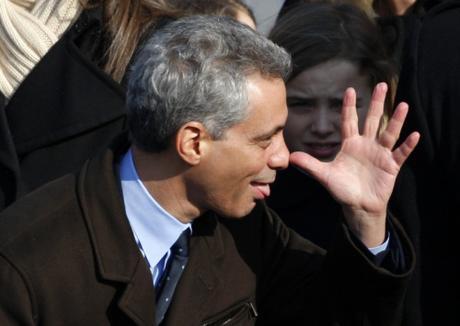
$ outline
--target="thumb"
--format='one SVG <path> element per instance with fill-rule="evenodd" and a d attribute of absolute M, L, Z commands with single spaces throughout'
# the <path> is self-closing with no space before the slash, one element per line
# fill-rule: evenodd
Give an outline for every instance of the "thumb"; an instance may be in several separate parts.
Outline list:
<path fill-rule="evenodd" d="M 321 183 L 325 183 L 327 176 L 326 170 L 327 168 L 327 164 L 306 153 L 298 151 L 299 152 L 294 152 L 290 154 L 290 163 L 295 165 L 309 174 L 316 179 Z"/>

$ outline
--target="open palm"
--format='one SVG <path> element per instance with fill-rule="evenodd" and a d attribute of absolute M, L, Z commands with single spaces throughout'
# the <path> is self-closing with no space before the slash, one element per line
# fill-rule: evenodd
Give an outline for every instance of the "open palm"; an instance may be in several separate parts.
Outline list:
<path fill-rule="evenodd" d="M 358 129 L 358 119 L 356 111 L 356 94 L 352 88 L 347 89 L 344 96 L 341 125 L 342 131 L 342 144 L 341 149 L 334 160 L 330 162 L 322 162 L 308 154 L 301 152 L 295 152 L 291 154 L 290 161 L 306 171 L 322 183 L 343 207 L 347 217 L 352 220 L 359 219 L 359 223 L 367 222 L 366 219 L 376 218 L 385 219 L 388 201 L 392 192 L 399 170 L 418 142 L 419 134 L 414 131 L 399 147 L 393 149 L 397 141 L 408 110 L 407 104 L 403 103 L 399 104 L 385 129 L 379 135 L 379 128 L 384 109 L 384 104 L 387 87 L 386 83 L 381 83 L 376 86 L 361 135 Z"/>

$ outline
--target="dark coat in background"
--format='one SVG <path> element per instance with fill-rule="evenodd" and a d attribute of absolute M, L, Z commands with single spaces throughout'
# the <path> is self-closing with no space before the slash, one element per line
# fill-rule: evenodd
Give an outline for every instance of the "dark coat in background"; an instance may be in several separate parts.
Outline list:
<path fill-rule="evenodd" d="M 397 96 L 397 101 L 406 101 L 410 107 L 406 125 L 403 131 L 404 137 L 414 130 L 421 132 L 421 140 L 408 162 L 414 172 L 417 184 L 417 199 L 421 221 L 422 275 L 422 311 L 427 325 L 460 325 L 460 315 L 458 311 L 460 305 L 460 244 L 458 235 L 460 228 L 460 68 L 460 1 L 446 1 L 434 7 L 421 18 L 413 17 L 410 26 L 407 30 L 402 67 Z"/>
<path fill-rule="evenodd" d="M 84 161 L 107 147 L 115 135 L 119 134 L 125 127 L 124 89 L 99 68 L 104 52 L 104 40 L 99 9 L 84 10 L 75 23 L 49 51 L 34 68 L 21 84 L 8 102 L 0 95 L 0 210 L 25 194 L 52 179 L 77 170 Z"/>
<path fill-rule="evenodd" d="M 270 197 L 267 201 L 269 206 L 281 217 L 284 223 L 304 237 L 328 250 L 333 244 L 333 239 L 340 230 L 344 218 L 341 206 L 335 200 L 324 187 L 311 177 L 292 166 L 287 169 L 279 172 Z M 391 212 L 403 226 L 416 248 L 416 253 L 420 254 L 419 241 L 420 225 L 415 197 L 415 184 L 413 176 L 410 170 L 404 167 L 398 176 L 389 206 Z M 404 309 L 403 326 L 418 326 L 422 325 L 420 306 L 420 266 L 418 260 L 415 273 L 409 285 Z"/>
<path fill-rule="evenodd" d="M 394 229 L 405 254 L 406 268 L 393 272 L 383 267 L 377 267 L 359 247 L 344 226 L 337 235 L 336 241 L 325 259 L 323 250 L 289 230 L 264 203 L 260 202 L 249 216 L 243 219 L 224 219 L 213 213 L 208 213 L 194 221 L 189 261 L 176 291 L 164 325 L 222 325 L 231 317 L 234 325 L 254 325 L 256 321 L 254 310 L 258 311 L 257 323 L 263 325 L 399 325 L 401 306 L 409 276 L 414 266 L 414 253 L 409 241 L 397 223 Z M 122 154 L 109 151 L 103 156 L 90 160 L 78 174 L 65 176 L 44 186 L 13 204 L 0 215 L 0 325 L 154 325 L 155 295 L 150 272 L 138 249 L 124 211 L 119 183 L 114 170 L 114 160 Z"/>

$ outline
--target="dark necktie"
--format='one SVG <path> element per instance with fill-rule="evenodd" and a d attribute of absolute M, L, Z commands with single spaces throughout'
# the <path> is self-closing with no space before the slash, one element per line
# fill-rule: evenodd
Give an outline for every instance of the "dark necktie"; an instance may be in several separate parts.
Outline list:
<path fill-rule="evenodd" d="M 171 248 L 171 254 L 170 263 L 162 278 L 158 288 L 156 302 L 156 322 L 158 326 L 163 320 L 172 299 L 176 286 L 187 263 L 188 257 L 188 243 L 190 234 L 190 230 L 187 228 L 180 236 L 173 246 Z"/>

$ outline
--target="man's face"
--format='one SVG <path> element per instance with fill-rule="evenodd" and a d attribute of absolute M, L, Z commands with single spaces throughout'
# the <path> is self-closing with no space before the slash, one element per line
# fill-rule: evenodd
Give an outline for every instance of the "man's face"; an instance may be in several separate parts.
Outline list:
<path fill-rule="evenodd" d="M 266 198 L 270 193 L 270 184 L 274 182 L 276 174 L 276 170 L 286 168 L 289 160 L 289 154 L 283 138 L 283 130 L 287 117 L 286 95 L 284 83 L 281 79 L 265 78 L 258 75 L 253 75 L 248 78 L 248 93 L 249 105 L 247 118 L 240 123 L 228 129 L 221 140 L 214 140 L 210 142 L 208 154 L 200 164 L 199 178 L 195 178 L 195 189 L 200 189 L 199 196 L 199 206 L 206 210 L 212 210 L 224 216 L 231 217 L 242 217 L 248 214 L 254 207 L 256 201 Z"/>

